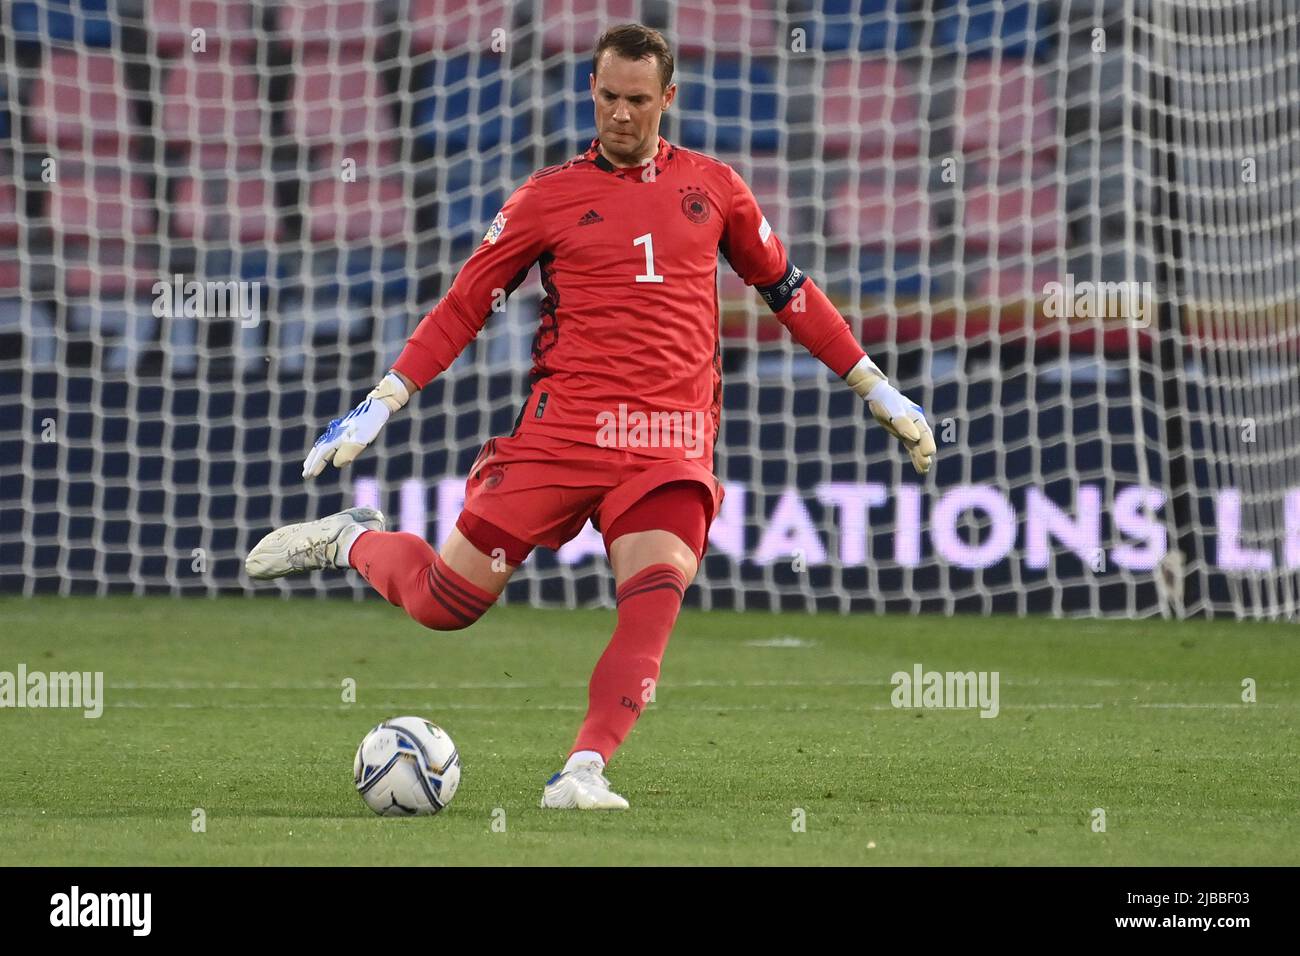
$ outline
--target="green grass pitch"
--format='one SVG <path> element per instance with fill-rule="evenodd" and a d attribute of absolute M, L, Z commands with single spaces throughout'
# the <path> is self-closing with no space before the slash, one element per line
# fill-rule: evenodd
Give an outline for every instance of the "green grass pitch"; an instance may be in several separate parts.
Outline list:
<path fill-rule="evenodd" d="M 377 600 L 0 599 L 0 671 L 103 671 L 106 706 L 99 720 L 69 710 L 0 709 L 0 860 L 7 864 L 885 864 L 1300 864 L 1300 817 L 1295 813 L 1300 666 L 1294 626 L 1280 624 L 684 613 L 670 645 L 657 695 L 608 773 L 633 807 L 624 814 L 560 813 L 538 809 L 541 784 L 560 764 L 585 708 L 586 680 L 613 627 L 614 612 L 495 608 L 468 632 L 428 633 Z M 352 755 L 364 732 L 383 718 L 409 713 L 429 718 L 451 732 L 463 756 L 463 786 L 448 810 L 434 818 L 380 819 L 363 805 L 350 784 Z M 993 720 L 968 711 L 892 708 L 890 675 L 918 663 L 928 670 L 999 671 L 1001 710 Z M 1257 703 L 1242 702 L 1242 680 L 1257 681 Z M 342 703 L 344 678 L 356 680 L 357 703 Z M 1105 810 L 1105 832 L 1093 832 L 1094 807 Z M 193 832 L 194 809 L 205 811 L 206 832 Z M 795 832 L 796 809 L 806 816 L 806 832 Z"/>

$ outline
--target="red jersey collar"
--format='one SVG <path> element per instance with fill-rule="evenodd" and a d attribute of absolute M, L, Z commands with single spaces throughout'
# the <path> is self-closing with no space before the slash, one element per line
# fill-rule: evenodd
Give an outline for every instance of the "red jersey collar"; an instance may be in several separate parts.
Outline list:
<path fill-rule="evenodd" d="M 604 171 L 613 173 L 628 179 L 643 180 L 643 166 L 625 167 L 615 167 L 599 150 L 599 138 L 595 138 L 582 156 Z M 660 174 L 675 152 L 675 147 L 660 135 L 658 139 L 659 147 L 653 159 L 656 175 Z"/>

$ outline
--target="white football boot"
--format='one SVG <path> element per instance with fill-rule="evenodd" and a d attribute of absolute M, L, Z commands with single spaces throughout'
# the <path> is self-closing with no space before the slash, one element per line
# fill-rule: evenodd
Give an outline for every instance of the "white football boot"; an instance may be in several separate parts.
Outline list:
<path fill-rule="evenodd" d="M 384 531 L 385 518 L 378 510 L 360 507 L 350 509 L 313 521 L 285 526 L 266 535 L 250 552 L 245 561 L 245 571 L 254 579 L 272 579 L 291 574 L 322 569 L 345 569 L 349 566 L 344 558 L 343 545 L 355 537 L 356 529 Z"/>
<path fill-rule="evenodd" d="M 595 761 L 578 765 L 573 769 L 555 774 L 545 785 L 540 807 L 555 809 L 610 810 L 624 810 L 630 807 L 626 799 L 611 790 L 611 785 L 603 774 L 601 765 Z"/>

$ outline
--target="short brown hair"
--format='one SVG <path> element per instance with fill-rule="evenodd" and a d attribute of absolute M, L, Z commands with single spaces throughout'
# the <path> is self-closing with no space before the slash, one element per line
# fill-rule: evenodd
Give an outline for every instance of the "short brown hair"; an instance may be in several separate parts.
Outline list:
<path fill-rule="evenodd" d="M 640 24 L 624 24 L 607 29 L 600 37 L 594 51 L 592 61 L 592 73 L 596 74 L 601 55 L 608 50 L 626 59 L 638 60 L 653 56 L 657 59 L 661 85 L 664 90 L 671 84 L 674 68 L 674 57 L 663 35 L 658 31 Z"/>

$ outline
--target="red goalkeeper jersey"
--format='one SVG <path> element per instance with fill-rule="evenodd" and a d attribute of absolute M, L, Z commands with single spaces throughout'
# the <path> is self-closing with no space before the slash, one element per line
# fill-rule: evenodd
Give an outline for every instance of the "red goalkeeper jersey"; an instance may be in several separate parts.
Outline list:
<path fill-rule="evenodd" d="M 612 421 L 637 422 L 636 414 L 681 413 L 681 420 L 706 423 L 705 448 L 686 452 L 710 462 L 722 404 L 717 277 L 718 251 L 746 283 L 755 287 L 798 340 L 841 377 L 865 354 L 840 315 L 788 257 L 747 186 L 731 166 L 661 139 L 652 163 L 628 169 L 613 167 L 594 144 L 581 156 L 533 174 L 508 200 L 442 300 L 421 322 L 393 367 L 422 387 L 448 367 L 537 263 L 545 295 L 533 347 L 532 387 L 516 431 L 546 434 L 588 444 L 602 444 L 601 429 Z M 645 453 L 681 458 L 682 447 L 647 447 Z"/>

